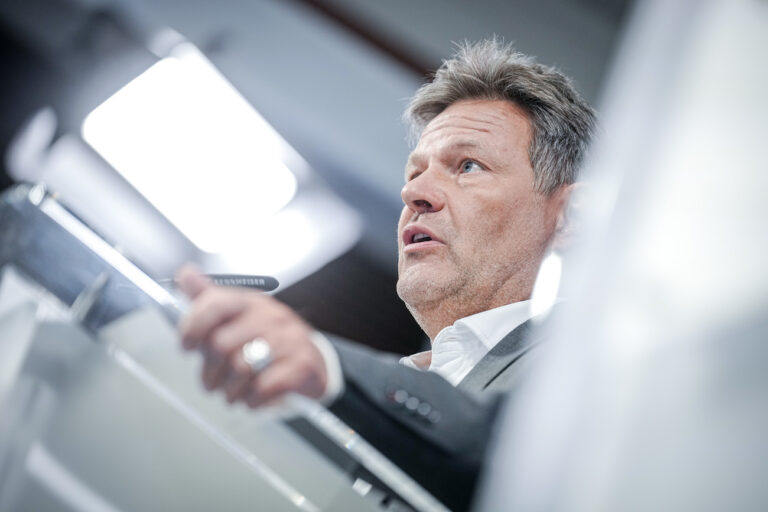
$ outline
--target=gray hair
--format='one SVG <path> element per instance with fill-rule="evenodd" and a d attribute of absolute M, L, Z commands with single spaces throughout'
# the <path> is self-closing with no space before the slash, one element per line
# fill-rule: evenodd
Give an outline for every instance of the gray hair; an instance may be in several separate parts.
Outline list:
<path fill-rule="evenodd" d="M 454 57 L 445 61 L 436 72 L 433 80 L 420 88 L 412 99 L 403 116 L 415 141 L 428 123 L 452 104 L 465 99 L 507 100 L 523 108 L 528 114 L 533 133 L 528 152 L 534 172 L 534 187 L 539 192 L 549 194 L 561 186 L 575 181 L 595 124 L 595 112 L 574 88 L 570 79 L 554 68 L 536 63 L 534 59 L 515 51 L 512 46 L 495 38 L 473 43 L 461 43 Z"/>

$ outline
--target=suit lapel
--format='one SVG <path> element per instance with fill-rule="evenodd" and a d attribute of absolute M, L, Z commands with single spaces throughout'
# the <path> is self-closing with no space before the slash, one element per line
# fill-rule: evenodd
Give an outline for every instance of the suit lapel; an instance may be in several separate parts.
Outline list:
<path fill-rule="evenodd" d="M 530 335 L 532 321 L 528 320 L 509 333 L 485 355 L 457 386 L 460 389 L 472 392 L 482 392 L 497 376 L 503 372 L 537 342 Z"/>

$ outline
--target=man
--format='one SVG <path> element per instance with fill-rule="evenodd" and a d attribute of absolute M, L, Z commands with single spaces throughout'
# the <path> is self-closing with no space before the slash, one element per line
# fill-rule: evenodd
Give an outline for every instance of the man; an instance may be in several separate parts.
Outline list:
<path fill-rule="evenodd" d="M 203 381 L 208 389 L 223 389 L 230 401 L 241 400 L 256 408 L 292 391 L 327 401 L 332 410 L 452 508 L 467 507 L 497 402 L 475 398 L 507 390 L 523 374 L 528 352 L 538 341 L 528 336 L 529 300 L 541 260 L 567 233 L 566 203 L 575 186 L 576 173 L 594 123 L 594 114 L 563 75 L 513 51 L 511 47 L 492 40 L 461 47 L 456 57 L 443 63 L 432 82 L 419 89 L 405 115 L 419 141 L 407 162 L 402 196 L 404 204 L 398 227 L 399 268 L 398 293 L 432 342 L 432 352 L 405 359 L 402 364 L 344 343 L 330 344 L 288 308 L 270 297 L 242 290 L 212 287 L 199 272 L 188 267 L 179 272 L 180 287 L 195 300 L 180 329 L 185 348 L 200 348 L 204 356 Z M 269 358 L 250 357 L 254 348 L 269 349 Z"/>

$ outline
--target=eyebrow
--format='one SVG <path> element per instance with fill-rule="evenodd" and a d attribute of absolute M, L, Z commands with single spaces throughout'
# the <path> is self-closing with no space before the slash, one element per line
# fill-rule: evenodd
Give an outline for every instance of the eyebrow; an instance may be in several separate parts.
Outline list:
<path fill-rule="evenodd" d="M 457 142 L 452 144 L 448 147 L 449 150 L 469 148 L 477 148 L 481 146 L 475 142 L 467 140 L 461 140 Z M 422 154 L 414 152 L 412 152 L 409 156 L 406 163 L 406 168 L 415 160 L 423 158 Z"/>
<path fill-rule="evenodd" d="M 468 147 L 471 148 L 475 148 L 480 147 L 480 145 L 472 141 L 460 141 L 454 144 L 451 144 L 451 149 L 456 148 L 464 148 Z"/>

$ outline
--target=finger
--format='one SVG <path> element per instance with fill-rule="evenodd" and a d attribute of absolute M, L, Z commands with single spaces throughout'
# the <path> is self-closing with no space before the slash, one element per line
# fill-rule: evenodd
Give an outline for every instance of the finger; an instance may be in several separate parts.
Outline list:
<path fill-rule="evenodd" d="M 218 352 L 223 354 L 232 355 L 244 345 L 255 338 L 264 338 L 270 330 L 269 327 L 269 319 L 260 311 L 253 311 L 254 307 L 251 306 L 214 330 L 211 336 L 210 346 Z M 270 347 L 272 350 L 274 358 L 274 347 Z"/>
<path fill-rule="evenodd" d="M 229 371 L 224 381 L 224 391 L 228 402 L 231 403 L 243 398 L 248 391 L 248 388 L 254 378 L 258 377 L 248 368 L 243 372 L 237 372 L 231 365 Z"/>
<path fill-rule="evenodd" d="M 245 360 L 242 353 L 243 346 L 255 338 L 260 338 L 258 326 L 241 314 L 215 330 L 212 334 L 210 343 L 202 350 L 211 361 L 210 365 L 204 373 L 204 383 L 209 390 L 218 387 L 223 388 L 230 403 L 238 398 L 253 376 L 253 371 L 251 367 Z"/>
<path fill-rule="evenodd" d="M 249 297 L 249 303 L 242 312 L 214 329 L 210 336 L 211 340 L 209 346 L 221 354 L 226 354 L 230 357 L 244 345 L 258 337 L 266 340 L 270 345 L 272 359 L 276 360 L 290 355 L 291 351 L 298 345 L 309 340 L 311 333 L 310 328 L 299 318 L 295 316 L 286 319 L 285 307 L 273 299 L 266 297 Z"/>
<path fill-rule="evenodd" d="M 252 379 L 258 378 L 258 374 L 254 374 L 252 368 L 244 359 L 242 352 L 239 350 L 229 355 L 229 365 L 227 371 L 227 375 L 224 381 L 224 389 L 227 399 L 230 403 L 243 398 L 247 391 Z"/>
<path fill-rule="evenodd" d="M 187 316 L 183 318 L 179 325 L 179 329 L 182 340 L 183 346 L 188 349 L 197 347 L 202 342 L 210 340 L 214 330 L 230 320 L 245 309 L 248 303 L 243 291 L 216 287 L 210 287 L 200 294 L 193 304 Z"/>
<path fill-rule="evenodd" d="M 282 364 L 274 363 L 258 375 L 258 378 L 252 381 L 244 397 L 247 404 L 254 409 L 282 398 L 288 392 L 298 393 L 313 398 L 319 398 L 324 393 L 325 383 L 322 379 L 320 369 L 305 357 L 287 360 Z"/>
<path fill-rule="evenodd" d="M 227 347 L 237 339 L 243 340 L 235 348 L 239 348 L 245 343 L 257 337 L 264 339 L 270 346 L 271 356 L 273 361 L 290 358 L 296 353 L 302 351 L 308 345 L 312 344 L 311 338 L 312 330 L 303 320 L 282 304 L 273 299 L 267 297 L 258 308 L 249 308 L 236 318 L 237 319 L 226 326 L 227 332 L 222 334 L 221 347 Z M 231 336 L 230 341 L 223 338 Z"/>
<path fill-rule="evenodd" d="M 227 358 L 213 351 L 207 350 L 203 350 L 204 360 L 203 359 L 202 380 L 205 388 L 210 391 L 218 388 L 221 384 L 223 379 L 227 374 L 228 366 Z"/>
<path fill-rule="evenodd" d="M 250 382 L 242 397 L 247 405 L 252 408 L 257 408 L 275 401 L 296 388 L 299 380 L 293 373 L 291 364 L 283 364 L 273 363 Z"/>
<path fill-rule="evenodd" d="M 187 263 L 180 268 L 176 274 L 175 280 L 180 290 L 187 295 L 190 299 L 194 299 L 213 284 L 209 278 L 203 274 L 197 266 L 191 263 Z"/>
<path fill-rule="evenodd" d="M 266 332 L 263 336 L 269 343 L 272 351 L 273 363 L 259 374 L 259 378 L 251 382 L 244 397 L 247 404 L 251 407 L 258 407 L 279 399 L 286 393 L 294 392 L 318 399 L 324 392 L 327 380 L 327 376 L 324 359 L 311 340 L 311 330 L 301 321 L 286 323 L 277 323 L 280 327 Z"/>

